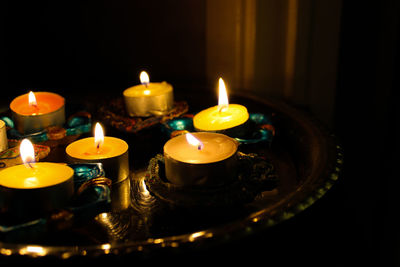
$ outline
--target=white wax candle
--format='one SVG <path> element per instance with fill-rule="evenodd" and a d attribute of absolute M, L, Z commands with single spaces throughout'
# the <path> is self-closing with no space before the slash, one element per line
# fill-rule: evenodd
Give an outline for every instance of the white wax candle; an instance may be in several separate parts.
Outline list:
<path fill-rule="evenodd" d="M 188 142 L 185 135 L 181 135 L 170 140 L 164 145 L 164 154 L 178 161 L 195 164 L 201 164 L 217 162 L 230 157 L 237 151 L 237 142 L 231 138 L 221 134 L 201 132 L 191 134 L 202 143 L 202 147 L 199 149 L 198 145 L 193 145 Z"/>
<path fill-rule="evenodd" d="M 204 132 L 199 132 L 191 134 L 181 135 L 171 139 L 164 145 L 165 173 L 167 179 L 172 183 L 179 185 L 197 185 L 218 186 L 234 179 L 236 175 L 236 163 L 237 159 L 236 155 L 238 144 L 235 140 L 223 134 Z"/>

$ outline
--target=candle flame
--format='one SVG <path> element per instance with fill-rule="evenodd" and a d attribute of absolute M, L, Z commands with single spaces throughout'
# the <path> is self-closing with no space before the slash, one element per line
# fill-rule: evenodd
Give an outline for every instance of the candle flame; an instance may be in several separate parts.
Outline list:
<path fill-rule="evenodd" d="M 94 140 L 96 149 L 99 150 L 102 145 L 103 145 L 104 141 L 104 134 L 103 129 L 99 123 L 96 123 L 95 127 Z"/>
<path fill-rule="evenodd" d="M 36 107 L 37 105 L 36 97 L 35 96 L 33 92 L 31 90 L 28 95 L 28 97 L 29 105 L 32 106 Z"/>
<path fill-rule="evenodd" d="M 147 86 L 149 83 L 150 82 L 149 77 L 147 73 L 148 72 L 142 71 L 140 74 L 140 79 L 141 83 Z"/>
<path fill-rule="evenodd" d="M 186 139 L 189 144 L 193 146 L 196 146 L 198 150 L 202 150 L 204 145 L 203 144 L 203 143 L 191 134 L 189 133 L 188 133 L 184 136 L 186 136 Z"/>
<path fill-rule="evenodd" d="M 27 139 L 23 139 L 20 145 L 20 155 L 22 160 L 24 164 L 28 164 L 31 167 L 30 163 L 34 163 L 35 161 L 35 154 L 33 144 Z"/>
<path fill-rule="evenodd" d="M 228 108 L 229 103 L 227 93 L 226 87 L 224 82 L 222 78 L 219 78 L 219 95 L 218 102 L 219 112 L 221 112 Z"/>

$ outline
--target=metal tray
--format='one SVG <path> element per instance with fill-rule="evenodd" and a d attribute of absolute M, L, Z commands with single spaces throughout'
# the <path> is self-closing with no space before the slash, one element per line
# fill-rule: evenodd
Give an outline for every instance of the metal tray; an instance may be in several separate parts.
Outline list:
<path fill-rule="evenodd" d="M 153 197 L 147 189 L 143 180 L 149 160 L 161 151 L 165 141 L 158 125 L 137 134 L 129 134 L 110 128 L 106 128 L 106 134 L 124 138 L 130 146 L 129 154 L 131 165 L 131 178 L 112 186 L 112 208 L 110 212 L 100 214 L 91 220 L 75 224 L 73 227 L 44 235 L 34 239 L 11 241 L 0 240 L 0 254 L 4 256 L 25 255 L 35 257 L 50 256 L 63 259 L 74 257 L 96 257 L 107 254 L 123 255 L 128 254 L 141 256 L 153 251 L 190 249 L 228 241 L 251 235 L 275 225 L 296 215 L 311 205 L 325 194 L 337 180 L 342 163 L 342 150 L 333 135 L 314 120 L 302 112 L 286 104 L 271 100 L 261 100 L 248 94 L 230 96 L 230 102 L 245 105 L 250 112 L 269 114 L 272 118 L 276 133 L 272 144 L 243 145 L 239 149 L 245 153 L 256 153 L 270 160 L 275 167 L 280 182 L 275 190 L 262 192 L 250 203 L 228 208 L 189 209 L 171 206 Z M 175 92 L 175 96 L 189 103 L 189 112 L 195 112 L 210 106 L 216 103 L 212 93 L 192 90 L 186 94 L 185 91 Z M 99 102 L 82 98 L 88 110 L 94 112 Z M 102 120 L 98 118 L 94 115 L 94 120 Z"/>

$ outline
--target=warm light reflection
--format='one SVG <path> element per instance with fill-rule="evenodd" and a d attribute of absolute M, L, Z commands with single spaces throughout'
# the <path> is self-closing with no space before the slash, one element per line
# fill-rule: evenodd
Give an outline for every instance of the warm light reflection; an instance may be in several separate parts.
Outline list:
<path fill-rule="evenodd" d="M 141 182 L 140 191 L 142 195 L 142 196 L 146 198 L 150 196 L 150 192 L 149 192 L 145 183 L 145 182 L 144 178 Z"/>
<path fill-rule="evenodd" d="M 32 106 L 36 107 L 37 105 L 36 97 L 35 96 L 33 92 L 31 90 L 28 95 L 28 97 L 29 105 Z"/>
<path fill-rule="evenodd" d="M 226 87 L 224 82 L 222 78 L 219 78 L 219 87 L 218 85 L 219 91 L 219 96 L 218 101 L 219 111 L 221 112 L 225 110 L 227 108 L 229 104 Z"/>
<path fill-rule="evenodd" d="M 186 136 L 186 139 L 189 144 L 197 147 L 198 150 L 202 150 L 204 145 L 203 144 L 203 143 L 191 134 L 189 133 L 188 133 L 184 136 Z"/>
<path fill-rule="evenodd" d="M 205 235 L 207 233 L 204 231 L 199 231 L 201 232 L 197 232 L 190 235 L 189 238 L 188 238 L 190 242 L 192 242 L 196 240 L 194 239 L 201 237 Z"/>
<path fill-rule="evenodd" d="M 4 248 L 0 248 L 0 254 L 8 256 L 12 255 L 13 251 L 12 253 L 12 250 Z"/>
<path fill-rule="evenodd" d="M 46 255 L 46 249 L 40 246 L 27 246 L 20 249 L 19 252 L 22 255 L 30 255 L 35 256 L 35 255 L 39 256 L 43 256 Z"/>
<path fill-rule="evenodd" d="M 96 149 L 100 149 L 104 142 L 104 134 L 103 129 L 99 123 L 96 123 L 95 127 L 94 140 Z"/>
<path fill-rule="evenodd" d="M 142 71 L 140 74 L 140 79 L 141 83 L 146 85 L 150 82 L 149 77 L 147 73 L 148 72 Z"/>
<path fill-rule="evenodd" d="M 20 145 L 20 155 L 23 162 L 23 163 L 27 163 L 29 166 L 29 163 L 35 162 L 35 155 L 34 148 L 31 142 L 27 139 L 23 139 Z"/>
<path fill-rule="evenodd" d="M 104 244 L 100 247 L 104 250 L 109 250 L 111 247 L 111 245 L 107 243 L 108 244 Z"/>

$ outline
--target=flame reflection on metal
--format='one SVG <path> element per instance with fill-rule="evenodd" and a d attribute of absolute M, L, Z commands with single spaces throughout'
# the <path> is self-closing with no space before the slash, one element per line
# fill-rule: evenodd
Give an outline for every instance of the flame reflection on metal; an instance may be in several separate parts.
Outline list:
<path fill-rule="evenodd" d="M 142 173 L 138 175 L 137 174 L 136 179 L 133 179 L 132 184 L 132 194 L 133 202 L 132 204 L 135 209 L 140 212 L 149 211 L 151 211 L 151 209 L 155 208 L 156 200 L 149 192 L 145 183 L 145 178 L 144 173 Z"/>
<path fill-rule="evenodd" d="M 29 245 L 25 247 L 24 247 L 19 250 L 19 253 L 22 255 L 38 256 L 42 256 L 46 255 L 46 250 L 44 247 L 38 246 Z"/>

